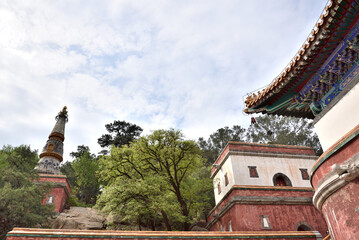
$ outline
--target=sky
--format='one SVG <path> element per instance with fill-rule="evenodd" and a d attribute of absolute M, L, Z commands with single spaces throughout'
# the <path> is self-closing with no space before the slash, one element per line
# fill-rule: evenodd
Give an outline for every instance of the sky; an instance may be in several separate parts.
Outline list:
<path fill-rule="evenodd" d="M 95 153 L 102 151 L 96 140 L 106 132 L 105 125 L 119 119 L 141 126 L 145 135 L 156 129 L 181 129 L 186 138 L 196 140 L 200 137 L 206 138 L 221 127 L 237 125 L 248 126 L 251 118 L 243 113 L 245 94 L 268 85 L 286 66 L 300 48 L 316 23 L 326 4 L 327 0 L 216 0 L 175 0 L 171 1 L 157 0 L 95 0 L 31 1 L 5 0 L 0 3 L 0 146 L 25 144 L 41 151 L 55 123 L 55 117 L 64 105 L 68 106 L 69 118 L 65 131 L 64 160 L 71 161 L 69 153 L 76 150 L 78 145 L 86 145 Z"/>

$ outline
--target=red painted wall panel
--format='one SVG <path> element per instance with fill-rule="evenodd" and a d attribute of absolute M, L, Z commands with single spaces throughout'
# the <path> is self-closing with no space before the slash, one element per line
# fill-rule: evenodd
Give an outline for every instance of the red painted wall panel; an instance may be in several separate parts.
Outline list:
<path fill-rule="evenodd" d="M 312 181 L 311 181 L 314 188 L 317 188 L 317 185 L 320 180 L 327 174 L 332 170 L 332 165 L 336 163 L 337 164 L 343 163 L 343 162 L 347 160 L 354 155 L 358 153 L 359 153 L 359 137 L 356 137 L 341 148 L 322 163 L 314 173 L 312 177 Z M 322 153 L 325 154 L 327 153 Z"/>
<path fill-rule="evenodd" d="M 54 211 L 57 212 L 61 212 L 63 211 L 63 207 L 65 202 L 67 198 L 67 196 L 65 190 L 62 188 L 53 188 L 51 192 L 45 197 L 42 204 L 46 204 L 46 202 L 48 198 L 50 195 L 54 196 L 54 200 L 53 205 L 54 203 L 55 207 Z"/>
<path fill-rule="evenodd" d="M 228 231 L 228 224 L 231 220 L 232 230 L 235 231 L 266 231 L 262 228 L 261 215 L 267 215 L 268 217 L 273 231 L 294 231 L 299 222 L 305 222 L 311 226 L 315 231 L 319 231 L 323 236 L 327 236 L 327 225 L 321 213 L 311 204 L 303 204 L 287 205 L 278 203 L 269 205 L 261 204 L 245 204 L 235 203 L 228 211 L 224 213 L 210 229 L 212 231 L 217 231 L 221 230 L 221 227 Z M 300 188 L 283 187 L 271 187 L 277 190 L 256 190 L 252 185 L 251 189 L 246 190 L 236 189 L 235 188 L 241 188 L 241 186 L 237 186 L 212 210 L 206 221 L 210 222 L 215 216 L 218 216 L 222 209 L 225 209 L 230 200 L 237 196 L 264 196 L 300 198 L 303 197 L 312 198 L 314 192 L 307 189 L 306 191 L 300 191 Z M 295 191 L 285 190 L 285 188 L 295 190 Z"/>
<path fill-rule="evenodd" d="M 50 175 L 51 176 L 44 175 L 40 175 L 40 182 L 50 182 L 55 184 L 53 185 L 55 185 L 50 193 L 44 197 L 42 204 L 46 204 L 46 202 L 49 196 L 54 196 L 53 205 L 54 203 L 55 207 L 54 211 L 57 212 L 61 212 L 63 211 L 63 207 L 68 197 L 67 193 L 71 193 L 71 191 L 70 187 L 66 178 L 62 176 Z M 56 186 L 56 184 L 60 184 L 59 183 L 63 185 L 65 186 Z M 66 189 L 67 187 L 67 191 L 66 193 L 65 187 Z"/>
<path fill-rule="evenodd" d="M 342 239 L 359 239 L 359 178 L 356 178 L 344 187 L 340 189 L 331 195 L 324 203 L 322 207 L 322 211 L 335 238 L 339 240 Z"/>
<path fill-rule="evenodd" d="M 276 231 L 295 231 L 299 222 L 305 222 L 311 226 L 315 231 L 319 231 L 323 236 L 327 236 L 327 227 L 324 219 L 319 211 L 312 205 L 247 205 L 235 204 L 216 224 L 211 227 L 210 231 L 219 231 L 221 227 L 225 227 L 225 230 L 228 231 L 228 224 L 230 220 L 232 223 L 232 231 L 266 231 L 266 229 L 262 229 L 261 215 L 267 215 L 271 226 L 271 230 Z"/>

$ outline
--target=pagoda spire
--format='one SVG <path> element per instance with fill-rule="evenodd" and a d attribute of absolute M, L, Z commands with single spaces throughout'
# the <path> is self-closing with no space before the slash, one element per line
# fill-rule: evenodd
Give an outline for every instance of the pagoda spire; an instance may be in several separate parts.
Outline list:
<path fill-rule="evenodd" d="M 60 174 L 60 164 L 63 159 L 63 143 L 65 139 L 64 135 L 65 131 L 65 125 L 68 120 L 68 115 L 67 108 L 65 105 L 62 110 L 58 114 L 55 119 L 56 119 L 56 123 L 53 129 L 50 134 L 48 139 L 40 155 L 40 159 L 37 166 L 34 168 L 40 173 L 57 175 Z"/>

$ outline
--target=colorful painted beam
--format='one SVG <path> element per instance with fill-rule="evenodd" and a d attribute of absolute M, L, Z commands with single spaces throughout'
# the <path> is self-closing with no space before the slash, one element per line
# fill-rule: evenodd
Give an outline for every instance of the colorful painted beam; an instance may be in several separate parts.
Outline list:
<path fill-rule="evenodd" d="M 262 113 L 311 118 L 313 118 L 322 111 L 325 106 L 323 96 L 327 94 L 333 87 L 335 87 L 329 95 L 331 99 L 337 95 L 333 94 L 339 92 L 343 89 L 338 87 L 343 77 L 347 73 L 352 72 L 353 68 L 352 63 L 358 61 L 359 49 L 359 2 L 350 0 L 346 1 L 336 0 L 331 0 L 323 13 L 306 42 L 284 71 L 266 88 L 256 94 L 255 93 L 248 96 L 245 102 L 246 106 L 245 113 Z"/>

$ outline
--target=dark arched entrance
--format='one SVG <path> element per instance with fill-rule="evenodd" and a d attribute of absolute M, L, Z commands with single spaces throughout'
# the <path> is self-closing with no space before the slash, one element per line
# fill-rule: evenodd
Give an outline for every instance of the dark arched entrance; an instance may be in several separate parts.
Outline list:
<path fill-rule="evenodd" d="M 307 222 L 301 221 L 297 223 L 294 230 L 297 231 L 313 231 L 313 229 Z"/>
<path fill-rule="evenodd" d="M 285 174 L 281 173 L 276 173 L 273 177 L 273 182 L 274 186 L 292 186 L 292 184 L 290 180 Z"/>

